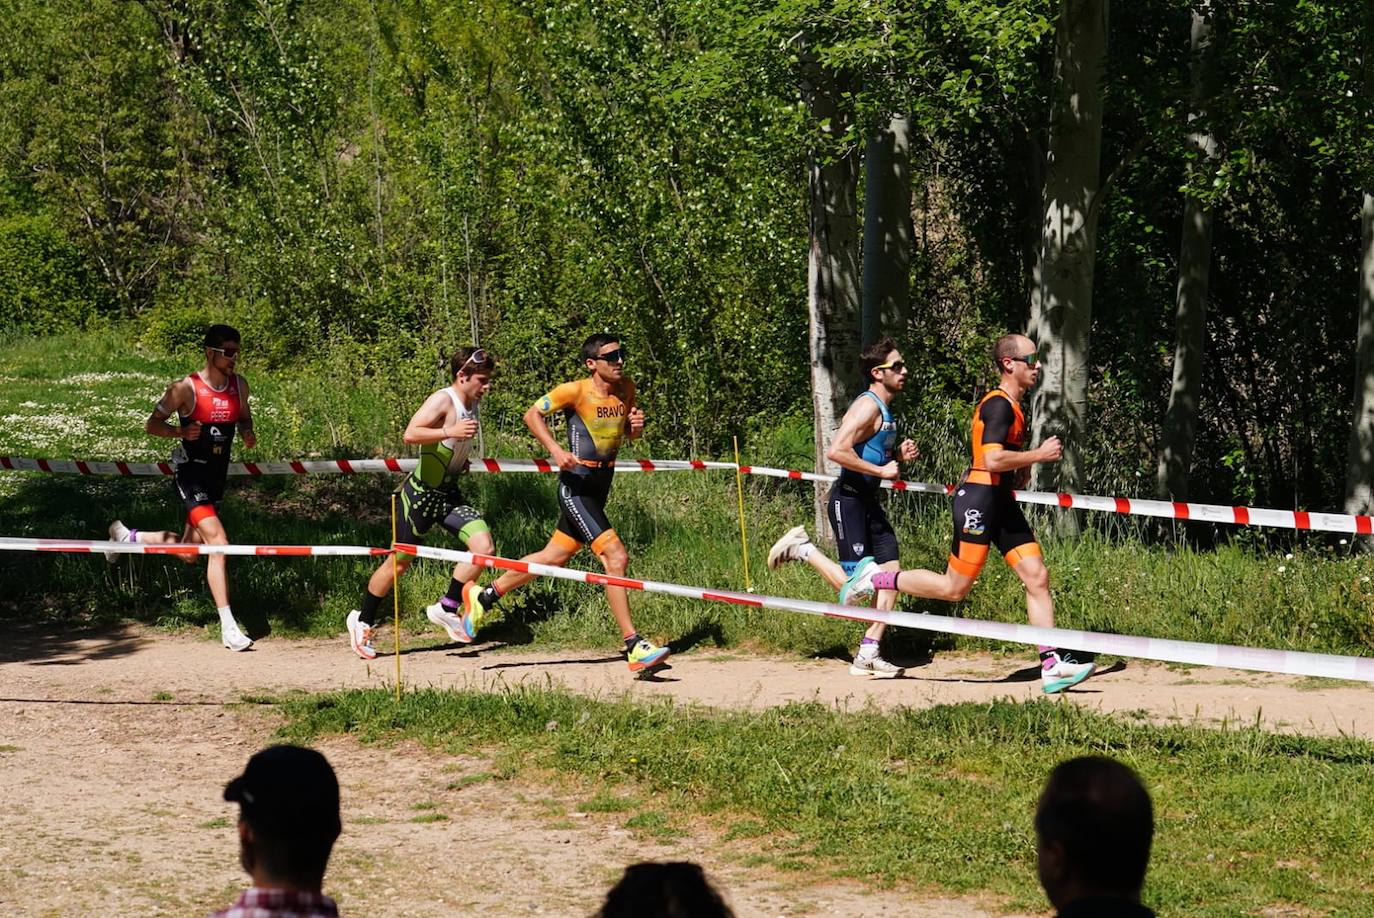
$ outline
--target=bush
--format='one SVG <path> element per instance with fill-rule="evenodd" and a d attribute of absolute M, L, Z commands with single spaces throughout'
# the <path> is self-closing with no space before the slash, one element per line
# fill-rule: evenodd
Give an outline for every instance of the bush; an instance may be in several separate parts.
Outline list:
<path fill-rule="evenodd" d="M 0 218 L 0 305 L 0 329 L 47 334 L 86 326 L 102 312 L 95 279 L 78 248 L 47 216 L 12 215 Z"/>

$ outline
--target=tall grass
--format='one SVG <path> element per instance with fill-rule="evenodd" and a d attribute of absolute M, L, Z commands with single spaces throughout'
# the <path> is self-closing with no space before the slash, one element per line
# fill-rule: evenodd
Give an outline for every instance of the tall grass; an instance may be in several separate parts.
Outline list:
<path fill-rule="evenodd" d="M 1324 538 L 1295 545 L 1289 558 L 1242 539 L 1208 550 L 1143 542 L 1129 533 L 1091 530 L 1075 541 L 1054 539 L 1048 519 L 1040 520 L 1061 625 L 1095 630 L 1341 653 L 1369 653 L 1374 646 L 1374 562 Z M 118 333 L 9 341 L 0 355 L 0 454 L 146 460 L 165 456 L 169 442 L 144 436 L 141 425 L 167 382 L 194 366 L 198 355 L 175 359 L 141 352 Z M 252 385 L 260 444 L 242 458 L 406 455 L 398 436 L 414 407 L 437 381 L 432 367 L 361 373 L 340 350 L 326 364 L 266 374 L 243 367 Z M 618 477 L 608 513 L 631 551 L 631 573 L 651 579 L 725 588 L 744 586 L 733 481 L 727 473 L 634 473 Z M 31 618 L 130 617 L 169 626 L 203 626 L 216 620 L 200 568 L 157 557 L 129 557 L 112 566 L 90 556 L 0 555 L 0 613 Z M 390 476 L 231 479 L 223 515 L 233 541 L 262 543 L 388 545 Z M 179 528 L 183 514 L 169 481 L 0 473 L 0 535 L 102 538 L 109 520 L 118 517 L 140 528 Z M 264 558 L 230 560 L 235 609 L 251 632 L 333 634 L 360 597 L 373 560 Z M 859 625 L 641 594 L 631 600 L 640 630 L 685 646 L 740 646 L 798 654 L 840 655 L 857 640 Z M 617 636 L 600 590 L 560 581 L 538 581 L 505 600 L 492 636 L 516 643 L 579 645 L 613 643 Z M 807 566 L 793 564 L 768 573 L 762 563 L 772 539 L 786 527 L 810 520 L 810 487 L 793 482 L 755 478 L 744 481 L 753 581 L 760 592 L 816 599 L 833 598 Z M 543 546 L 557 517 L 551 475 L 472 475 L 468 495 L 492 524 L 499 553 L 517 557 Z M 905 565 L 943 568 L 949 541 L 948 505 L 942 497 L 894 493 L 886 505 L 900 536 Z M 905 598 L 902 607 L 1008 621 L 1024 620 L 1024 594 L 1014 575 L 993 558 L 969 599 L 956 608 Z M 446 566 L 421 561 L 401 583 L 405 627 L 429 631 L 419 610 L 445 589 Z M 745 442 L 745 461 L 796 465 L 806 442 L 794 420 Z M 489 455 L 534 456 L 538 451 L 515 417 L 483 420 Z M 892 652 L 918 654 L 926 638 L 905 631 Z M 631 454 L 654 455 L 652 434 Z M 596 566 L 585 553 L 574 563 Z"/>
<path fill-rule="evenodd" d="M 745 713 L 721 713 L 674 705 L 600 701 L 531 688 L 495 693 L 428 691 L 407 692 L 398 703 L 384 691 L 353 691 L 294 700 L 285 705 L 288 737 L 299 742 L 330 733 L 349 734 L 370 745 L 411 738 L 452 756 L 485 752 L 500 777 L 570 775 L 586 790 L 587 808 L 628 813 L 627 825 L 653 825 L 667 831 L 703 819 L 726 841 L 743 839 L 752 859 L 811 876 L 851 876 L 917 890 L 986 891 L 1006 897 L 1014 909 L 1044 908 L 1035 877 L 1031 815 L 1039 789 L 1053 764 L 1077 754 L 1107 754 L 1138 770 L 1155 800 L 1157 829 L 1145 900 L 1164 915 L 1373 914 L 1374 745 L 1359 740 L 1280 737 L 1242 726 L 1215 730 L 1148 726 L 1050 702 L 970 704 L 888 713 L 834 710 L 812 703 Z"/>

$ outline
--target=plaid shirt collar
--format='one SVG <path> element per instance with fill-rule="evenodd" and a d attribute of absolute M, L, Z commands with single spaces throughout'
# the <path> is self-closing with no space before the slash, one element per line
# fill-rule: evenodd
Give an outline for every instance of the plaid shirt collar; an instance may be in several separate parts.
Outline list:
<path fill-rule="evenodd" d="M 229 908 L 214 914 L 211 918 L 339 918 L 335 902 L 329 897 L 316 892 L 259 888 L 251 887 L 243 892 L 237 901 Z"/>

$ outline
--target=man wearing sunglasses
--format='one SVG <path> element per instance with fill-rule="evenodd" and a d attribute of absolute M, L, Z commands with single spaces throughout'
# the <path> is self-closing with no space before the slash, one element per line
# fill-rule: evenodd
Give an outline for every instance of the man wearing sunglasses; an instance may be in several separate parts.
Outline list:
<path fill-rule="evenodd" d="M 792 560 L 805 560 L 838 591 L 863 559 L 877 562 L 881 570 L 900 571 L 898 541 L 879 500 L 880 482 L 899 478 L 899 462 L 917 459 L 918 449 L 910 438 L 902 441 L 894 459 L 895 422 L 889 407 L 894 396 L 903 389 L 908 372 L 893 339 L 886 336 L 863 350 L 860 357 L 861 374 L 868 386 L 850 405 L 827 451 L 827 458 L 842 468 L 826 499 L 827 513 L 839 554 L 839 564 L 815 549 L 803 525 L 789 530 L 772 546 L 767 560 L 770 569 Z M 849 673 L 870 678 L 896 678 L 905 672 L 878 654 L 886 625 L 874 622 L 865 633 Z M 888 610 L 895 606 L 896 593 L 888 589 L 878 596 L 877 607 Z"/>
<path fill-rule="evenodd" d="M 495 554 L 491 531 L 479 512 L 465 500 L 459 486 L 460 477 L 467 471 L 472 444 L 478 432 L 478 405 L 491 386 L 496 361 L 484 348 L 459 347 L 448 361 L 453 383 L 431 394 L 410 419 L 403 436 L 404 442 L 421 446 L 418 465 L 397 489 L 396 542 L 418 544 L 436 523 L 459 538 L 470 551 L 488 555 Z M 352 610 L 345 619 L 351 647 L 361 659 L 370 660 L 377 656 L 373 641 L 380 605 L 393 587 L 393 564 L 389 558 L 380 563 L 367 584 L 360 609 Z M 471 644 L 475 630 L 467 616 L 460 614 L 463 592 L 478 589 L 476 582 L 480 566 L 459 562 L 455 567 L 445 596 L 425 609 L 430 621 L 445 630 L 452 641 Z M 399 553 L 395 561 L 395 574 L 403 574 L 415 558 Z"/>
<path fill-rule="evenodd" d="M 1028 427 L 1020 402 L 1038 380 L 1039 364 L 1035 343 L 1023 335 L 1011 334 L 998 339 L 992 356 L 1000 375 L 999 385 L 981 400 L 972 419 L 972 463 L 956 489 L 952 505 L 954 531 L 950 557 L 943 575 L 928 570 L 884 571 L 870 558 L 864 559 L 841 590 L 841 602 L 855 606 L 868 602 L 875 591 L 894 590 L 917 596 L 957 603 L 966 596 L 984 565 L 991 545 L 995 544 L 1026 589 L 1029 624 L 1041 627 L 1054 627 L 1054 606 L 1041 549 L 1013 493 L 1013 487 L 1023 486 L 1034 463 L 1058 461 L 1063 451 L 1058 437 L 1050 437 L 1035 449 L 1024 449 Z M 1089 654 L 1041 645 L 1042 692 L 1058 693 L 1087 679 L 1096 668 Z"/>
<path fill-rule="evenodd" d="M 525 412 L 523 421 L 559 468 L 558 489 L 559 519 L 546 547 L 522 560 L 563 567 L 583 546 L 589 546 L 609 575 L 624 576 L 628 563 L 628 552 L 608 520 L 605 509 L 613 479 L 616 455 L 623 441 L 641 436 L 645 414 L 636 406 L 635 387 L 623 371 L 627 353 L 616 335 L 599 333 L 586 338 L 581 355 L 589 374 L 586 378 L 558 385 Z M 624 638 L 624 650 L 630 671 L 643 676 L 663 666 L 670 650 L 639 636 L 632 621 L 625 587 L 606 585 L 607 602 Z M 485 589 L 465 591 L 465 620 L 473 632 L 502 596 L 532 580 L 535 575 L 508 571 Z M 568 425 L 569 450 L 559 445 L 548 425 L 545 417 L 561 411 Z"/>
<path fill-rule="evenodd" d="M 187 514 L 182 533 L 130 529 L 117 519 L 108 527 L 111 540 L 161 544 L 181 542 L 221 545 L 230 541 L 217 512 L 223 496 L 233 439 L 237 430 L 248 448 L 256 445 L 246 380 L 235 371 L 241 348 L 240 332 L 227 325 L 211 325 L 204 336 L 205 366 L 169 386 L 144 426 L 149 435 L 179 440 L 171 458 L 176 489 Z M 245 651 L 254 643 L 243 632 L 232 613 L 229 599 L 225 555 L 210 555 L 207 564 L 207 581 L 220 618 L 222 643 L 230 650 Z M 177 426 L 167 423 L 173 413 L 179 417 Z M 107 561 L 117 561 L 118 554 L 106 553 Z"/>

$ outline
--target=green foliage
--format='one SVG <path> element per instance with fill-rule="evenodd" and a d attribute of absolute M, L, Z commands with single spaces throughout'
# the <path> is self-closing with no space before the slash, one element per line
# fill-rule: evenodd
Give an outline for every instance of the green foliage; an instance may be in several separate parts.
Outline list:
<path fill-rule="evenodd" d="M 85 327 L 100 312 L 99 289 L 81 254 L 68 237 L 45 216 L 15 215 L 0 217 L 0 302 L 5 306 L 0 323 L 0 329 L 36 334 L 49 334 L 62 330 Z"/>
<path fill-rule="evenodd" d="M 1038 213 L 1056 7 L 1042 0 L 699 2 L 538 4 L 526 0 L 313 4 L 284 0 L 145 0 L 139 3 L 8 0 L 0 43 L 0 184 L 9 221 L 0 232 L 0 293 L 21 305 L 0 322 L 48 332 L 109 313 L 136 317 L 146 344 L 176 350 L 212 319 L 241 326 L 261 368 L 325 361 L 410 393 L 425 386 L 439 352 L 477 336 L 503 365 L 490 416 L 516 435 L 521 411 L 552 384 L 580 372 L 574 349 L 588 332 L 612 328 L 625 337 L 649 417 L 649 443 L 660 452 L 714 453 L 809 413 L 806 328 L 807 158 L 861 146 L 868 131 L 898 110 L 911 116 L 915 233 L 908 328 L 892 330 L 927 371 L 913 382 L 907 424 L 942 472 L 957 465 L 963 415 L 990 382 L 987 343 L 1025 322 Z M 1356 196 L 1374 156 L 1361 10 L 1346 2 L 1240 3 L 1214 8 L 1217 92 L 1202 123 L 1189 122 L 1187 39 L 1191 6 L 1176 0 L 1152 0 L 1113 9 L 1102 157 L 1111 185 L 1101 202 L 1088 453 L 1092 489 L 1140 494 L 1153 471 L 1156 434 L 1167 400 L 1181 187 L 1210 203 L 1215 219 L 1209 347 L 1192 493 L 1201 499 L 1331 507 L 1340 489 L 1350 387 Z M 835 82 L 852 129 L 838 138 L 808 118 L 800 96 L 816 79 Z M 1215 165 L 1199 161 L 1186 136 L 1197 126 L 1212 130 L 1223 150 Z"/>

